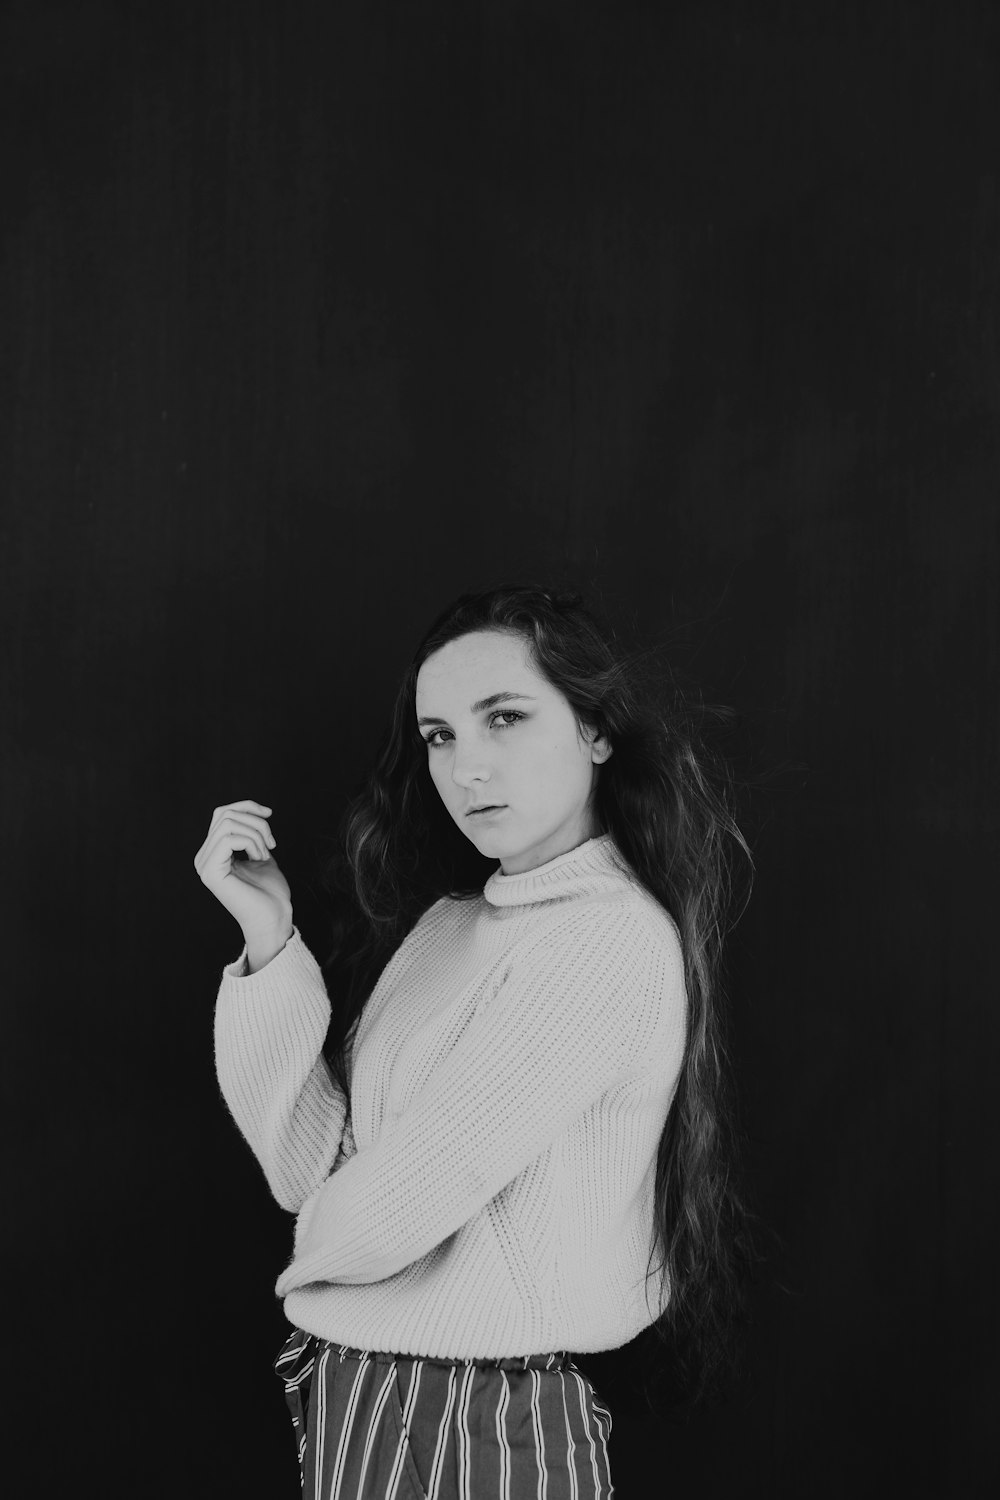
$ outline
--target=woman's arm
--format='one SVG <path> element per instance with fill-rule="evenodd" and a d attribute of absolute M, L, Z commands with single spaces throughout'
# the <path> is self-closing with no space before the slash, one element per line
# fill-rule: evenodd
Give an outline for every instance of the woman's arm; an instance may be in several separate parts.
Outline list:
<path fill-rule="evenodd" d="M 337 1160 L 345 1130 L 348 1100 L 332 1078 L 321 1053 L 331 1012 L 321 970 L 296 927 L 280 952 L 255 973 L 243 975 L 245 954 L 225 969 L 217 997 L 214 1028 L 216 1073 L 224 1101 L 263 1170 L 272 1193 L 279 1205 L 294 1214 L 329 1174 Z"/>
<path fill-rule="evenodd" d="M 388 1277 L 427 1253 L 469 1220 L 612 1086 L 647 1068 L 676 1075 L 683 1055 L 686 1015 L 681 949 L 665 916 L 662 926 L 640 910 L 588 904 L 516 959 L 502 987 L 479 1013 L 406 1111 L 371 1147 L 361 1150 L 322 1185 L 300 1234 L 294 1259 L 275 1285 L 279 1296 L 315 1280 L 363 1284 Z"/>

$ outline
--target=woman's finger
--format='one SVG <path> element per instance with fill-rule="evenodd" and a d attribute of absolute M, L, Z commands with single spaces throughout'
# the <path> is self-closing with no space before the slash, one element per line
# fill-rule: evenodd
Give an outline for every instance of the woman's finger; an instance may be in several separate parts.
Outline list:
<path fill-rule="evenodd" d="M 229 817 L 246 822 L 262 830 L 269 830 L 267 816 L 248 810 L 243 810 L 230 807 L 221 807 L 214 811 L 209 831 L 217 827 Z"/>
<path fill-rule="evenodd" d="M 214 872 L 217 877 L 225 878 L 231 871 L 232 856 L 237 850 L 246 852 L 250 858 L 262 861 L 268 859 L 268 854 L 258 837 L 251 830 L 223 831 L 207 848 L 203 866 L 206 871 Z"/>
<path fill-rule="evenodd" d="M 214 863 L 221 865 L 228 862 L 234 849 L 242 849 L 252 853 L 255 858 L 264 859 L 268 858 L 267 845 L 262 834 L 247 824 L 234 819 L 226 819 L 212 830 L 199 850 L 194 862 L 199 871 L 207 865 Z"/>
<path fill-rule="evenodd" d="M 214 821 L 210 828 L 208 837 L 222 830 L 249 827 L 261 836 L 264 841 L 272 847 L 276 847 L 276 841 L 265 818 L 249 813 L 229 814 Z"/>

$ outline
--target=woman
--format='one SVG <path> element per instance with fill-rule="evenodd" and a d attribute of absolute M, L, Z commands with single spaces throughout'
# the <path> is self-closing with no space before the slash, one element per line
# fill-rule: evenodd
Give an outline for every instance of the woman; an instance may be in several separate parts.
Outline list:
<path fill-rule="evenodd" d="M 651 1327 L 685 1358 L 700 1389 L 720 1363 L 737 1298 L 737 1250 L 742 1214 L 726 1139 L 726 1082 L 716 980 L 728 885 L 727 843 L 746 848 L 683 715 L 643 696 L 636 662 L 617 650 L 576 595 L 507 586 L 458 598 L 430 627 L 406 672 L 375 767 L 348 809 L 329 884 L 338 891 L 337 941 L 324 975 L 293 922 L 290 890 L 275 861 L 270 807 L 246 799 L 218 808 L 195 862 L 202 879 L 243 928 L 245 951 L 223 973 L 215 1016 L 219 1086 L 278 1203 L 296 1216 L 293 1257 L 275 1285 L 293 1329 L 276 1360 L 296 1430 L 302 1487 L 307 1497 L 609 1497 L 609 1412 L 571 1355 L 620 1347 Z"/>

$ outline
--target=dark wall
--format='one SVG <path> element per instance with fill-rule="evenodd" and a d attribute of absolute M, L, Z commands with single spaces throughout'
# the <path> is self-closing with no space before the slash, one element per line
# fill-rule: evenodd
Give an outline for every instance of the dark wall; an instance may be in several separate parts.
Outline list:
<path fill-rule="evenodd" d="M 998 14 L 995 5 L 429 3 L 425 5 L 21 3 L 4 7 L 0 36 L 2 135 L 2 856 L 7 984 L 7 1322 L 24 1410 L 13 1445 L 52 1495 L 68 1477 L 101 1475 L 107 1496 L 297 1494 L 291 1427 L 271 1362 L 288 1328 L 273 1289 L 292 1231 L 224 1109 L 212 1069 L 212 1008 L 219 975 L 242 938 L 191 867 L 215 804 L 244 796 L 268 802 L 303 932 L 318 952 L 326 938 L 318 871 L 345 799 L 372 757 L 398 676 L 428 619 L 462 588 L 510 579 L 573 580 L 625 627 L 673 644 L 680 671 L 737 707 L 761 784 L 747 815 L 758 866 L 754 900 L 731 945 L 733 1031 L 753 1197 L 769 1228 L 743 1377 L 727 1401 L 681 1426 L 643 1413 L 628 1350 L 584 1362 L 613 1409 L 618 1496 L 970 1496 L 985 1491 L 997 1412 L 995 1175 L 998 465 L 1000 240 Z"/>

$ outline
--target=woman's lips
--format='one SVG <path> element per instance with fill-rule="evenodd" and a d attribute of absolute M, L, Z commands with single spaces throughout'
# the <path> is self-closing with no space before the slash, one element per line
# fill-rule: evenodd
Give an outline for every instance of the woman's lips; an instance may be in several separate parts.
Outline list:
<path fill-rule="evenodd" d="M 470 809 L 466 816 L 471 816 L 486 817 L 500 812 L 506 809 L 506 805 L 498 805 L 486 807 Z"/>

